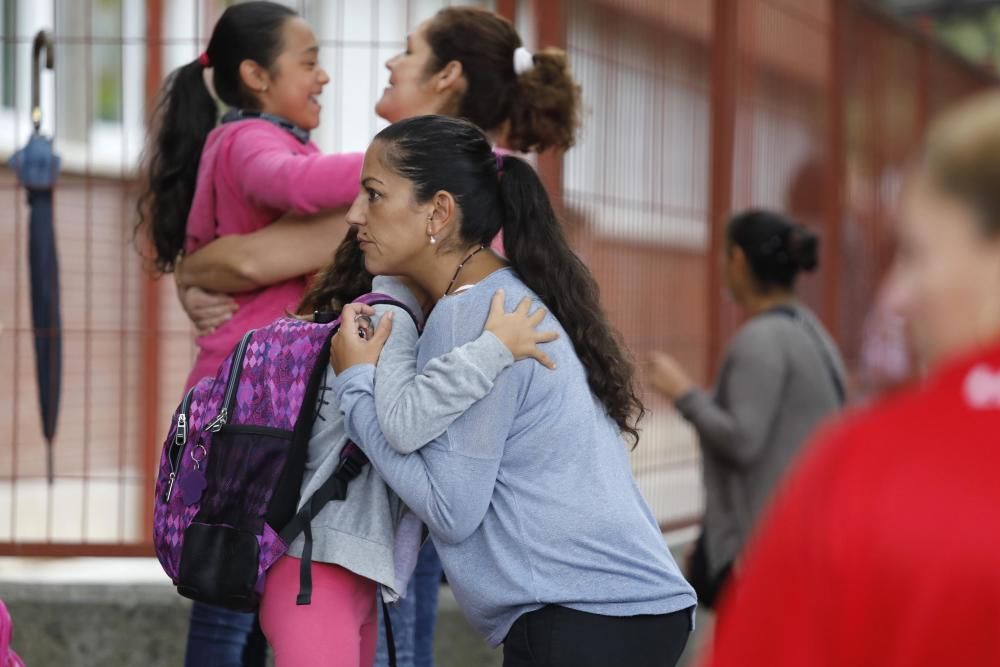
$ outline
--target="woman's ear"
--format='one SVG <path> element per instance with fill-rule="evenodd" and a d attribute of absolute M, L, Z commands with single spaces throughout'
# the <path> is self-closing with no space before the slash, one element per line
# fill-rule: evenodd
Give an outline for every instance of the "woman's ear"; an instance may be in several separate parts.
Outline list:
<path fill-rule="evenodd" d="M 464 71 L 461 62 L 456 60 L 452 60 L 445 65 L 438 73 L 434 75 L 436 79 L 435 84 L 435 92 L 440 94 L 448 91 L 457 89 L 462 82 L 464 77 Z"/>
<path fill-rule="evenodd" d="M 446 191 L 439 191 L 432 197 L 431 204 L 432 208 L 429 216 L 428 227 L 432 235 L 439 238 L 445 238 L 454 233 L 457 228 L 457 219 L 458 209 L 457 204 L 452 194 Z"/>
<path fill-rule="evenodd" d="M 735 244 L 731 244 L 726 251 L 725 270 L 730 287 L 737 299 L 739 295 L 752 284 L 752 276 L 746 255 L 742 248 Z"/>
<path fill-rule="evenodd" d="M 745 253 L 740 246 L 734 244 L 728 248 L 728 261 L 732 262 L 732 265 L 740 271 L 745 271 L 747 267 L 747 258 Z"/>

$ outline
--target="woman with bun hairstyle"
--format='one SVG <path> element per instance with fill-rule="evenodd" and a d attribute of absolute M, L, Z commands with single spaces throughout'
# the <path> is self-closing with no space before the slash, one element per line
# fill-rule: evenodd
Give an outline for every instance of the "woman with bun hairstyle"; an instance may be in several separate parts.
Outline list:
<path fill-rule="evenodd" d="M 1000 490 L 996 477 L 1000 462 L 997 434 L 1000 430 L 1000 241 L 1000 94 L 992 90 L 969 98 L 937 118 L 907 174 L 898 202 L 894 260 L 886 281 L 885 302 L 906 324 L 907 341 L 927 375 L 822 430 L 782 485 L 745 556 L 722 605 L 706 667 L 881 666 L 1000 665 L 1000 635 L 997 631 L 1000 594 L 1000 533 L 995 529 Z M 928 535 L 937 528 L 947 535 L 940 547 Z"/>
<path fill-rule="evenodd" d="M 826 330 L 809 309 L 796 298 L 795 285 L 799 272 L 817 269 L 819 240 L 814 233 L 774 212 L 753 210 L 737 214 L 728 224 L 724 271 L 727 288 L 748 319 L 728 346 L 714 392 L 700 390 L 671 355 L 659 352 L 652 353 L 651 385 L 669 399 L 698 434 L 702 455 L 706 502 L 702 531 L 689 563 L 688 578 L 695 587 L 703 604 L 711 607 L 752 532 L 756 522 L 786 470 L 817 425 L 843 405 L 846 373 L 840 354 Z"/>

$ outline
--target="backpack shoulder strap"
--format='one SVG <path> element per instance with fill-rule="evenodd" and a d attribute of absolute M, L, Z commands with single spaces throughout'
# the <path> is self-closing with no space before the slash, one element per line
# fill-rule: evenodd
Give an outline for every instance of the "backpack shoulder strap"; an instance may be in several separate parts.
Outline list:
<path fill-rule="evenodd" d="M 382 293 L 372 292 L 355 299 L 354 303 L 360 303 L 371 306 L 382 305 L 392 305 L 405 311 L 410 317 L 419 331 L 422 329 L 421 322 L 413 311 L 405 304 L 392 297 Z"/>
<path fill-rule="evenodd" d="M 341 452 L 339 462 L 334 472 L 309 498 L 279 533 L 284 543 L 290 545 L 301 533 L 304 537 L 303 553 L 300 562 L 300 589 L 296 602 L 299 606 L 310 604 L 312 587 L 311 572 L 312 539 L 311 522 L 328 502 L 346 499 L 349 483 L 359 475 L 368 461 L 364 453 L 352 442 L 348 441 Z M 380 305 L 392 305 L 404 310 L 413 320 L 419 331 L 421 327 L 418 318 L 405 304 L 387 295 L 379 293 L 367 293 L 353 302 L 371 306 Z M 329 324 L 329 337 L 334 336 L 342 321 L 338 318 L 327 320 L 322 324 Z M 329 364 L 329 346 L 325 346 L 316 370 Z M 316 402 L 316 391 L 306 391 L 306 400 Z M 296 428 L 296 437 L 308 437 L 304 428 Z M 311 432 L 311 425 L 300 419 L 299 427 L 308 426 Z M 314 372 L 313 381 L 317 380 L 320 373 Z M 304 403 L 303 412 L 308 408 Z"/>
<path fill-rule="evenodd" d="M 354 443 L 349 441 L 341 451 L 339 463 L 334 473 L 317 489 L 280 533 L 281 540 L 290 545 L 302 533 L 305 539 L 300 564 L 300 589 L 296 601 L 296 605 L 307 605 L 311 603 L 312 582 L 311 577 L 311 566 L 312 544 L 311 522 L 326 504 L 334 500 L 342 500 L 346 498 L 349 483 L 359 475 L 369 460 Z"/>
<path fill-rule="evenodd" d="M 846 389 L 838 372 L 833 358 L 826 344 L 811 322 L 804 318 L 794 307 L 787 305 L 780 305 L 769 309 L 768 314 L 783 315 L 792 319 L 799 323 L 812 339 L 819 350 L 835 390 L 840 406 L 846 405 Z"/>

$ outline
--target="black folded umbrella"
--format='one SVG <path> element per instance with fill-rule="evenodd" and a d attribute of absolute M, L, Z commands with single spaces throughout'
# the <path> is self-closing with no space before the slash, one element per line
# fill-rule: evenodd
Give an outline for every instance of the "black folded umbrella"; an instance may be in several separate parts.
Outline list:
<path fill-rule="evenodd" d="M 53 479 L 53 463 L 52 442 L 55 436 L 61 391 L 62 343 L 58 263 L 53 222 L 53 191 L 60 167 L 60 160 L 53 150 L 52 140 L 40 134 L 41 114 L 39 103 L 39 59 L 42 49 L 47 50 L 46 68 L 53 69 L 53 51 L 51 39 L 46 32 L 40 31 L 35 37 L 33 51 L 32 108 L 33 133 L 26 146 L 17 152 L 8 163 L 17 174 L 21 185 L 26 188 L 30 212 L 29 235 L 29 269 L 36 370 L 42 426 L 47 445 L 47 477 L 50 485 Z"/>

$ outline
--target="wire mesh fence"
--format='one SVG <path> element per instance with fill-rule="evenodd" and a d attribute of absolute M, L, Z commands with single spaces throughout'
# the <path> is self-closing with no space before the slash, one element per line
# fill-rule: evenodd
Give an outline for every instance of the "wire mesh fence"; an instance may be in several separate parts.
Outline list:
<path fill-rule="evenodd" d="M 830 0 L 502 0 L 478 3 L 513 19 L 529 47 L 563 46 L 583 91 L 585 114 L 579 143 L 564 156 L 541 156 L 539 169 L 558 202 L 571 240 L 600 283 L 604 305 L 639 364 L 654 349 L 670 350 L 701 382 L 710 383 L 726 341 L 740 323 L 720 277 L 724 222 L 732 211 L 756 205 L 780 209 L 823 232 L 824 248 L 820 271 L 802 282 L 803 295 L 836 335 L 858 387 L 863 386 L 863 335 L 890 255 L 893 206 L 907 161 L 929 119 L 945 106 L 994 82 L 993 78 L 864 3 Z M 64 336 L 63 398 L 54 450 L 54 482 L 47 483 L 33 359 L 30 296 L 26 266 L 27 204 L 12 172 L 0 167 L 0 345 L 0 457 L 0 554 L 149 553 L 152 476 L 157 449 L 194 357 L 193 331 L 179 308 L 170 278 L 153 281 L 132 244 L 136 176 L 152 99 L 166 72 L 197 57 L 225 3 L 218 0 L 0 0 L 0 154 L 9 155 L 29 138 L 31 39 L 39 28 L 51 30 L 56 47 L 56 72 L 42 76 L 43 131 L 54 135 L 65 165 L 55 194 Z M 324 119 L 314 138 L 324 151 L 362 150 L 381 125 L 372 108 L 388 77 L 383 62 L 402 49 L 407 31 L 448 3 L 440 0 L 290 1 L 310 23 L 321 41 L 321 59 L 333 77 L 323 94 Z M 660 398 L 647 391 L 648 416 L 632 462 L 641 489 L 664 527 L 690 525 L 701 512 L 698 448 L 693 433 Z"/>

